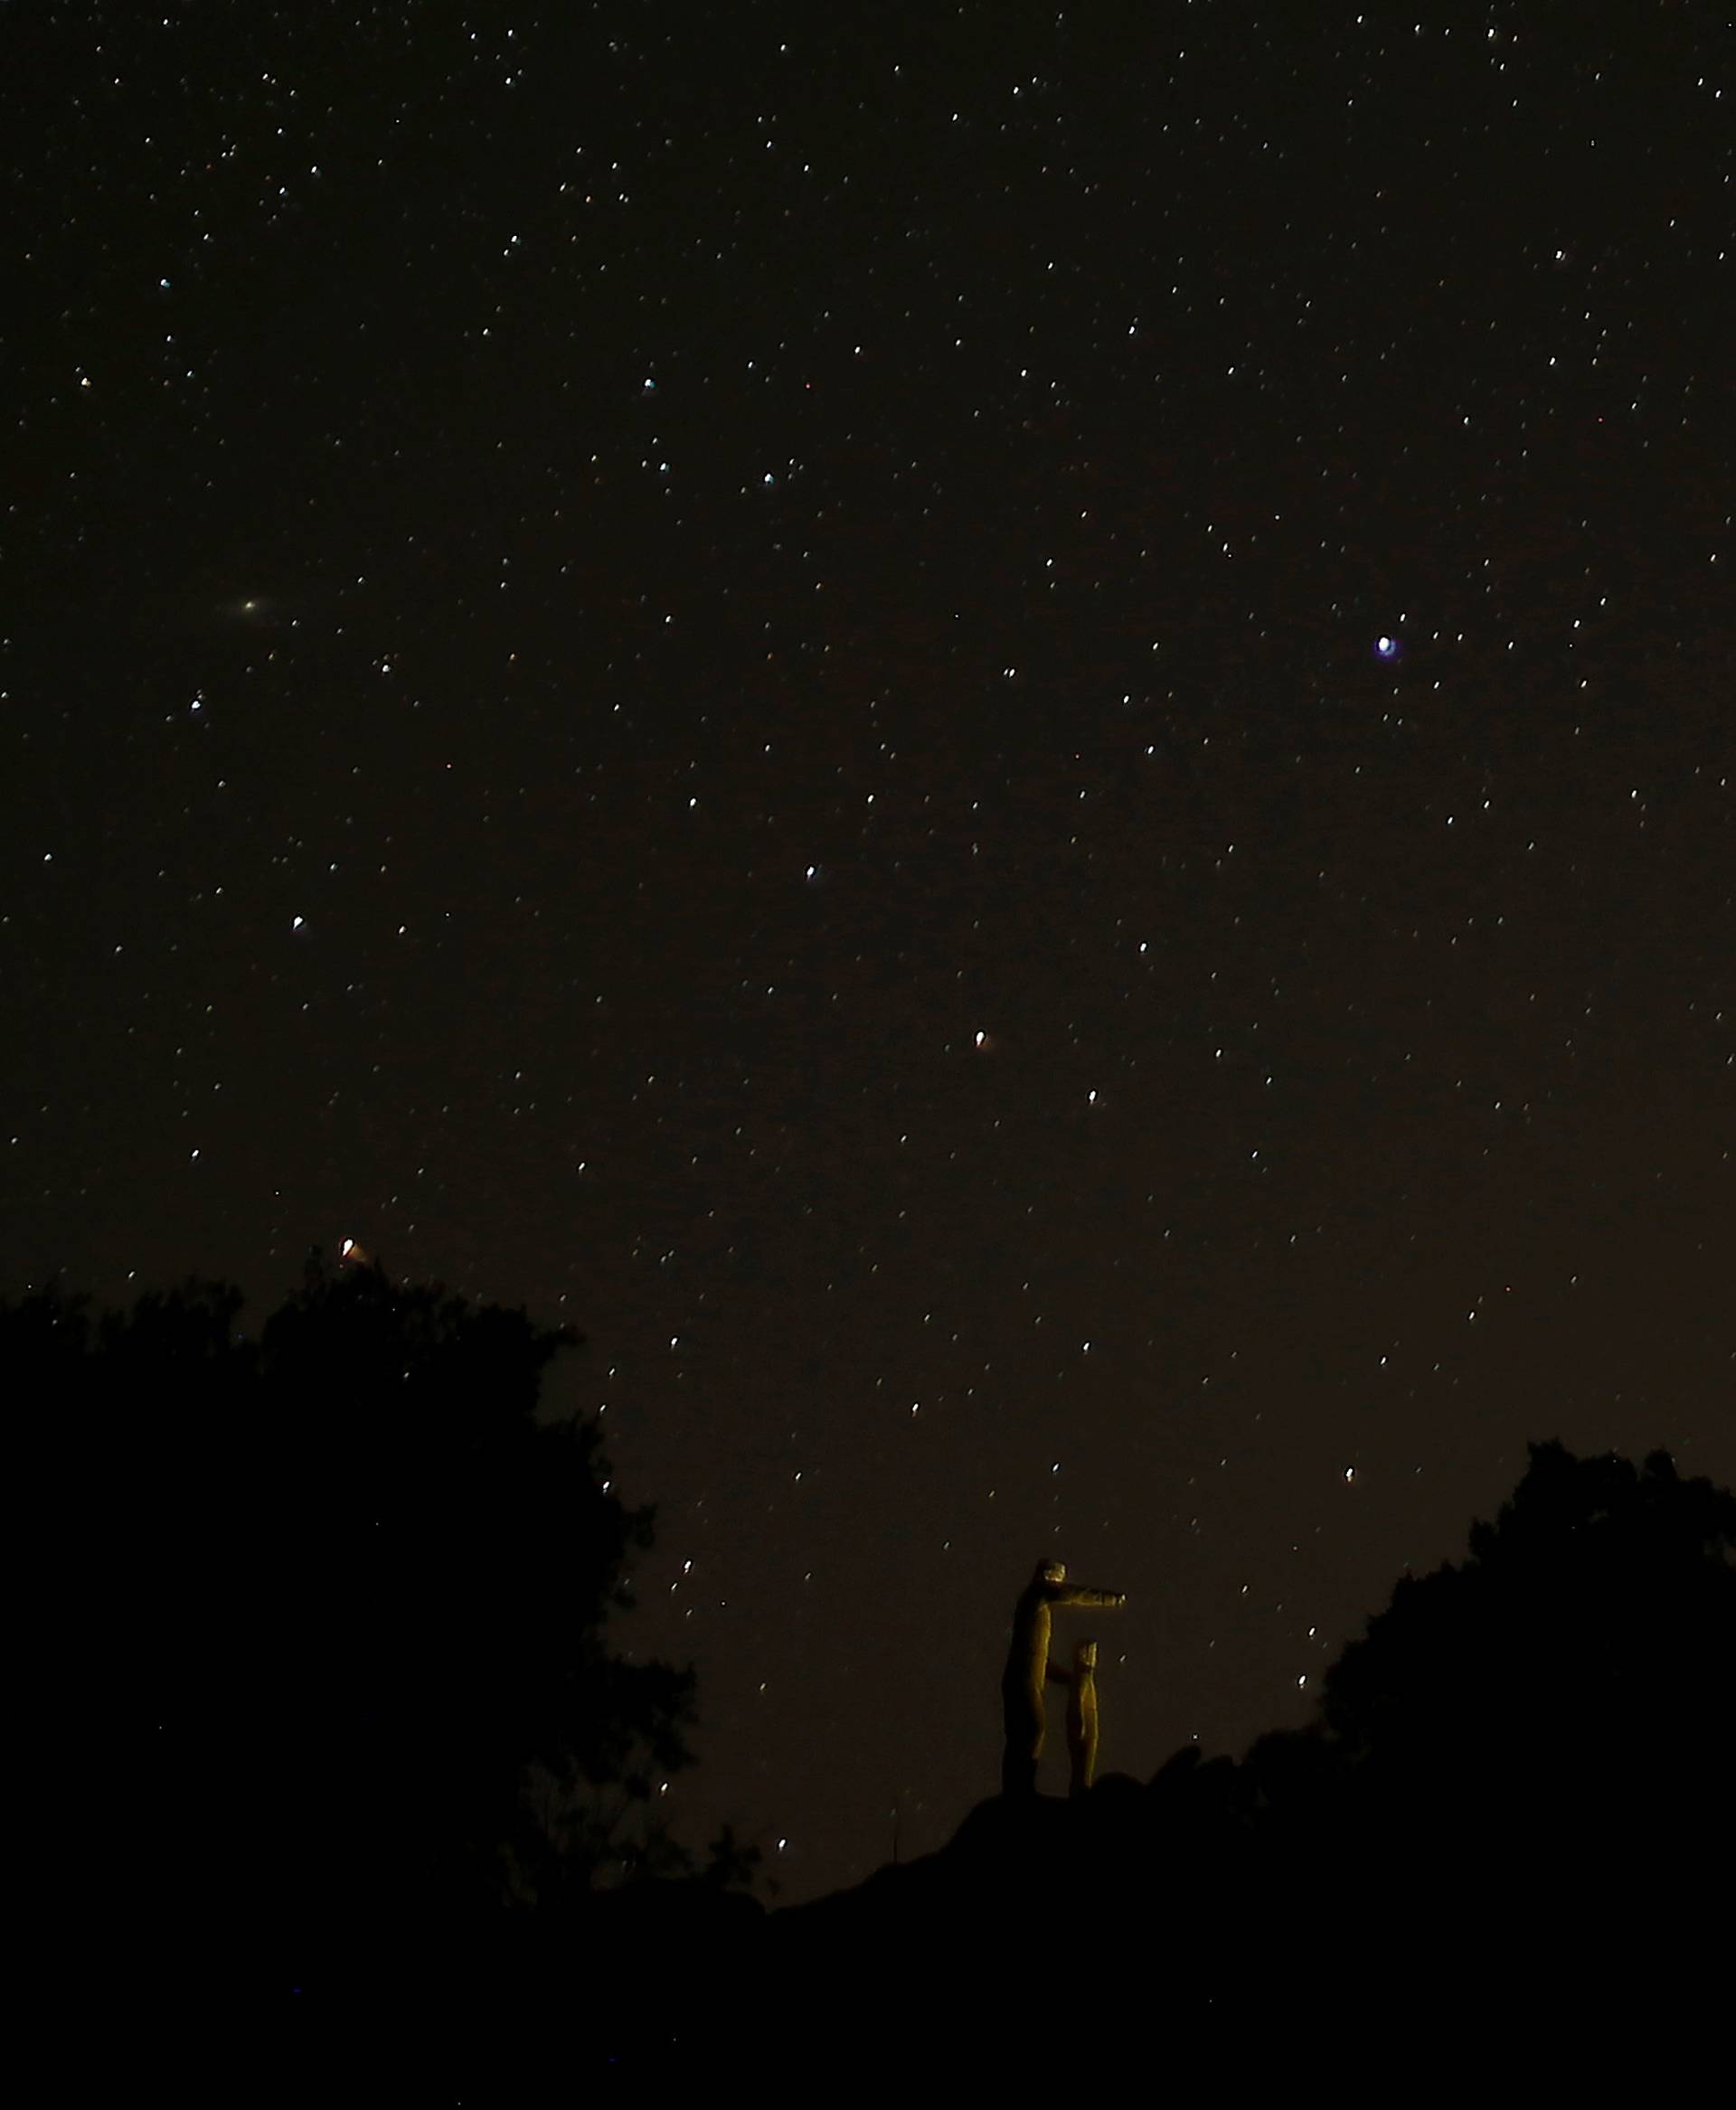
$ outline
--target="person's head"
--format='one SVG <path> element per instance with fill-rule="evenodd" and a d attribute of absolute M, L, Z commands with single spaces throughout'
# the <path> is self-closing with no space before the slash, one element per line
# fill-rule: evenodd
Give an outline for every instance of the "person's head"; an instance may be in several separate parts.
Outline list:
<path fill-rule="evenodd" d="M 1037 1564 L 1035 1578 L 1036 1581 L 1055 1584 L 1064 1583 L 1067 1571 L 1064 1562 L 1045 1559 Z"/>

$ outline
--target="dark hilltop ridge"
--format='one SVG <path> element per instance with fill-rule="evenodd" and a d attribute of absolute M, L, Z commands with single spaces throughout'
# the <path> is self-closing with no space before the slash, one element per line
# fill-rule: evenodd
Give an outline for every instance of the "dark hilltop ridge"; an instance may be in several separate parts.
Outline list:
<path fill-rule="evenodd" d="M 835 1895 L 781 1910 L 705 1883 L 651 1884 L 588 1906 L 558 1941 L 482 1960 L 425 2046 L 441 2072 L 470 2074 L 486 2096 L 561 2094 L 573 2073 L 676 2071 L 847 2090 L 856 2081 L 1090 2079 L 1139 2071 L 1154 2085 L 1216 2077 L 1426 2092 L 1429 2076 L 1467 2062 L 1545 2082 L 1552 2072 L 1681 2074 L 1730 2024 L 1732 1970 L 1732 1752 L 1736 1750 L 1736 1496 L 1677 1473 L 1668 1457 L 1582 1459 L 1546 1444 L 1495 1522 L 1473 1527 L 1469 1558 L 1400 1586 L 1328 1674 L 1317 1723 L 1259 1739 L 1239 1760 L 1181 1750 L 1146 1782 L 1113 1773 L 1074 1797 L 1003 1794 L 973 1809 L 946 1848 Z"/>

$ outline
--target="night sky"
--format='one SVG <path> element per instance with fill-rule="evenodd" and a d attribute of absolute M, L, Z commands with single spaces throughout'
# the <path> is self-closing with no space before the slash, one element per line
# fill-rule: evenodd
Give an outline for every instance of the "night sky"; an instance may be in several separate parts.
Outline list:
<path fill-rule="evenodd" d="M 668 1805 L 695 1842 L 732 1814 L 798 1898 L 909 1853 L 933 1849 L 998 1781 L 998 1672 L 1013 1599 L 1040 1556 L 1131 1601 L 1056 1626 L 1101 1638 L 1102 1769 L 1146 1776 L 1191 1738 L 1216 1752 L 1307 1718 L 1319 1675 L 1400 1573 L 1455 1555 L 1547 1435 L 1735 1480 L 1736 688 L 1736 33 L 1720 5 L 838 5 L 127 4 L 5 9 L 5 423 L 0 741 L 0 1294 L 59 1275 L 110 1303 L 193 1273 L 238 1280 L 262 1322 L 318 1242 L 584 1330 L 549 1403 L 601 1410 L 618 1491 L 661 1518 L 623 1644 L 697 1662 L 706 1728 Z"/>

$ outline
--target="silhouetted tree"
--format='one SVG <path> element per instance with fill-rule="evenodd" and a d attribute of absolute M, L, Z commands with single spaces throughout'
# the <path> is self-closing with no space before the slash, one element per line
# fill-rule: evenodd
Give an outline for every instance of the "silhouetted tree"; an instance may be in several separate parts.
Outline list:
<path fill-rule="evenodd" d="M 339 1944 L 358 1955 L 461 1938 L 508 1904 L 587 1893 L 626 1874 L 687 1876 L 694 1864 L 655 1821 L 657 1781 L 688 1762 L 693 1674 L 611 1648 L 608 1619 L 631 1604 L 626 1566 L 652 1540 L 652 1511 L 627 1509 L 611 1489 L 594 1421 L 538 1417 L 542 1374 L 574 1334 L 429 1286 L 394 1286 L 377 1267 L 329 1271 L 314 1258 L 302 1287 L 251 1341 L 238 1333 L 239 1292 L 196 1281 L 94 1320 L 85 1301 L 50 1291 L 0 1306 L 0 1363 L 20 1423 L 57 1427 L 52 1488 L 64 1493 L 65 1659 L 105 1742 L 103 1823 L 113 1825 L 140 1913 L 162 1939 L 259 1910 L 289 1956 Z M 741 1879 L 753 1859 L 726 1835 L 712 1851 L 712 1880 Z"/>
<path fill-rule="evenodd" d="M 1324 1681 L 1324 1720 L 1370 1791 L 1435 1797 L 1430 1822 L 1456 1830 L 1458 1818 L 1560 1829 L 1665 1792 L 1673 1809 L 1710 1804 L 1729 1781 L 1736 1675 L 1736 1497 L 1703 1478 L 1683 1479 L 1661 1450 L 1636 1467 L 1616 1455 L 1580 1458 L 1554 1441 L 1531 1446 L 1527 1471 L 1493 1523 L 1473 1525 L 1468 1559 L 1397 1584 L 1390 1605 L 1345 1651 Z"/>

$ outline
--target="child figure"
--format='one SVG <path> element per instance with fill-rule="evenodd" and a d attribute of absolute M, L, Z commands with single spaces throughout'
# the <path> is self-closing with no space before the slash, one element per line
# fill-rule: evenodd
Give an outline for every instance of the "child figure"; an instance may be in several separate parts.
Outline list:
<path fill-rule="evenodd" d="M 1095 1671 L 1098 1644 L 1093 1637 L 1075 1644 L 1073 1669 L 1071 1674 L 1066 1724 L 1071 1770 L 1070 1794 L 1076 1798 L 1087 1794 L 1093 1785 L 1099 1738 L 1099 1721 Z"/>

